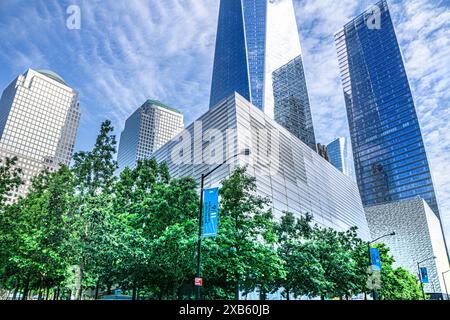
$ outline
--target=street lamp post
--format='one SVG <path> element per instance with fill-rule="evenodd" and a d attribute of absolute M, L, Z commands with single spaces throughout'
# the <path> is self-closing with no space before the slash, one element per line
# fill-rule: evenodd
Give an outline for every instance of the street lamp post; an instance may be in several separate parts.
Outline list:
<path fill-rule="evenodd" d="M 370 242 L 368 242 L 368 247 L 369 261 L 369 265 L 372 265 L 371 250 L 371 244 L 372 244 L 386 237 L 395 236 L 396 234 L 397 233 L 393 232 L 392 233 L 384 235 Z M 372 292 L 373 300 L 377 300 L 377 293 L 375 289 L 373 289 Z"/>
<path fill-rule="evenodd" d="M 449 294 L 447 288 L 445 276 L 445 274 L 450 272 L 450 270 L 446 271 L 442 273 L 444 285 L 446 294 L 446 299 L 448 300 L 450 299 Z"/>
<path fill-rule="evenodd" d="M 436 257 L 434 256 L 426 259 L 417 263 L 418 269 L 418 275 L 421 287 L 423 298 L 425 301 L 426 299 L 425 293 L 424 289 L 424 286 L 421 273 L 420 266 L 423 263 L 429 260 L 436 259 Z"/>
<path fill-rule="evenodd" d="M 202 237 L 203 209 L 203 205 L 204 195 L 203 197 L 204 189 L 204 183 L 205 179 L 225 164 L 230 160 L 236 158 L 241 155 L 249 156 L 251 152 L 250 149 L 244 149 L 239 153 L 231 157 L 223 162 L 207 173 L 201 175 L 200 201 L 199 213 L 198 224 L 198 230 L 197 253 L 197 268 L 196 272 L 197 278 L 201 278 L 201 247 Z M 201 290 L 202 284 L 196 284 L 196 299 L 200 301 L 201 295 Z"/>

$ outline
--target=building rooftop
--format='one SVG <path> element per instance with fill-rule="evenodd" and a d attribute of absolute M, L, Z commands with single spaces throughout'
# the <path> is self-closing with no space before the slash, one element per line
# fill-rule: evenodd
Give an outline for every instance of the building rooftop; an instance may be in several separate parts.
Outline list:
<path fill-rule="evenodd" d="M 144 105 L 147 104 L 151 105 L 155 105 L 177 113 L 182 114 L 180 111 L 174 108 L 168 106 L 164 104 L 157 100 L 150 100 L 150 99 L 146 101 Z"/>
<path fill-rule="evenodd" d="M 37 72 L 50 78 L 62 84 L 67 86 L 63 78 L 54 72 L 49 70 L 41 69 L 40 70 L 36 70 Z"/>

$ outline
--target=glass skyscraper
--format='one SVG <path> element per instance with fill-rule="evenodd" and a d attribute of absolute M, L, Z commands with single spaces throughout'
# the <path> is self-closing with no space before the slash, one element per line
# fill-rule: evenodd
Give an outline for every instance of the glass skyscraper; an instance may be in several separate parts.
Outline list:
<path fill-rule="evenodd" d="M 352 155 L 350 142 L 348 138 L 344 137 L 339 137 L 327 145 L 327 151 L 329 156 L 329 160 L 331 164 L 332 164 L 339 170 L 349 177 L 354 179 L 354 173 L 353 175 L 354 168 L 353 159 Z"/>
<path fill-rule="evenodd" d="M 159 102 L 154 100 L 148 100 L 127 119 L 124 130 L 121 135 L 118 153 L 118 161 L 119 169 L 122 170 L 126 167 L 134 168 L 138 160 L 147 159 L 151 157 L 152 153 L 158 149 L 180 132 L 184 128 L 183 115 L 177 110 Z"/>
<path fill-rule="evenodd" d="M 273 119 L 275 106 L 272 80 L 274 71 L 302 55 L 295 14 L 292 0 L 221 0 L 215 54 L 210 101 L 211 108 L 230 95 L 236 92 L 242 96 Z M 302 87 L 306 88 L 306 83 L 302 83 Z M 303 76 L 299 81 L 305 81 Z"/>
<path fill-rule="evenodd" d="M 346 24 L 335 36 L 351 136 L 357 180 L 364 205 L 368 206 L 401 200 L 420 197 L 425 199 L 436 215 L 440 215 L 425 148 L 408 79 L 387 2 L 383 0 L 370 9 Z"/>
<path fill-rule="evenodd" d="M 25 195 L 31 184 L 31 180 L 44 169 L 52 171 L 58 169 L 61 164 L 69 165 L 72 157 L 81 114 L 80 109 L 78 94 L 74 89 L 70 88 L 60 76 L 50 70 L 35 70 L 29 69 L 26 73 L 17 77 L 3 92 L 0 102 L 0 158 L 11 157 L 18 157 L 18 165 L 22 170 L 25 184 L 8 197 L 10 201 L 14 201 L 19 196 Z"/>
<path fill-rule="evenodd" d="M 275 101 L 274 118 L 277 122 L 309 146 L 311 149 L 316 150 L 316 143 L 310 106 L 303 65 L 301 56 L 299 56 L 285 65 L 273 72 L 273 92 Z"/>

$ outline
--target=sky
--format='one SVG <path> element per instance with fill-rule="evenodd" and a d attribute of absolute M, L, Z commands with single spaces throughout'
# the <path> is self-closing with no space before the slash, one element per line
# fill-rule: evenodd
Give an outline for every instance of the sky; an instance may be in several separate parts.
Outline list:
<path fill-rule="evenodd" d="M 0 90 L 4 89 L 13 79 L 30 68 L 51 70 L 61 75 L 68 84 L 80 93 L 82 116 L 75 150 L 88 150 L 93 144 L 101 122 L 105 119 L 111 119 L 119 137 L 126 118 L 147 99 L 157 99 L 183 112 L 187 125 L 208 110 L 219 0 L 0 0 Z M 390 7 L 409 77 L 431 165 L 448 240 L 450 237 L 450 153 L 450 0 L 389 0 Z M 375 2 L 364 0 L 294 0 L 316 135 L 319 141 L 326 144 L 338 136 L 348 136 L 348 125 L 333 35 L 347 22 Z M 70 15 L 66 10 L 71 4 L 80 7 L 81 29 L 67 29 L 66 22 Z"/>

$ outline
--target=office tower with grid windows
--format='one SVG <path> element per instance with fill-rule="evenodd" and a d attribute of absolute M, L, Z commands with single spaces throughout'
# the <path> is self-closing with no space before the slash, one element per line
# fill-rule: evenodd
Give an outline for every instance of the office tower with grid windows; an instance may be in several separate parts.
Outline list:
<path fill-rule="evenodd" d="M 337 50 L 350 129 L 357 181 L 364 205 L 369 206 L 420 197 L 426 201 L 435 214 L 439 217 L 439 210 L 429 165 L 416 110 L 404 63 L 387 2 L 383 0 L 370 9 L 346 24 L 335 36 Z"/>
<path fill-rule="evenodd" d="M 339 170 L 349 177 L 354 179 L 354 173 L 353 175 L 354 169 L 353 158 L 351 149 L 351 145 L 349 139 L 345 137 L 339 137 L 326 146 L 327 148 L 330 162 Z"/>
<path fill-rule="evenodd" d="M 72 156 L 81 114 L 78 95 L 76 91 L 68 86 L 66 82 L 57 74 L 48 70 L 36 70 L 30 69 L 25 73 L 17 77 L 3 92 L 0 102 L 0 158 L 10 157 L 18 157 L 18 165 L 23 172 L 24 185 L 10 195 L 10 201 L 14 201 L 19 196 L 25 195 L 29 188 L 32 178 L 44 169 L 55 170 L 62 164 L 69 165 Z"/>
<path fill-rule="evenodd" d="M 157 150 L 181 131 L 184 127 L 184 122 L 183 115 L 177 110 L 159 102 L 154 100 L 148 100 L 129 117 L 125 123 L 125 127 L 121 135 L 118 153 L 118 159 L 119 169 L 122 170 L 126 167 L 134 168 L 137 163 L 136 161 L 150 158 L 153 152 Z"/>
<path fill-rule="evenodd" d="M 236 91 L 274 120 L 275 99 L 273 81 L 273 73 L 296 58 L 294 70 L 299 70 L 298 65 L 302 63 L 301 58 L 302 54 L 294 8 L 292 0 L 221 0 L 217 33 L 210 101 L 210 109 Z M 304 74 L 294 81 L 303 89 L 302 96 L 307 95 Z M 302 106 L 309 109 L 309 104 Z M 282 87 L 279 83 L 278 87 Z"/>

